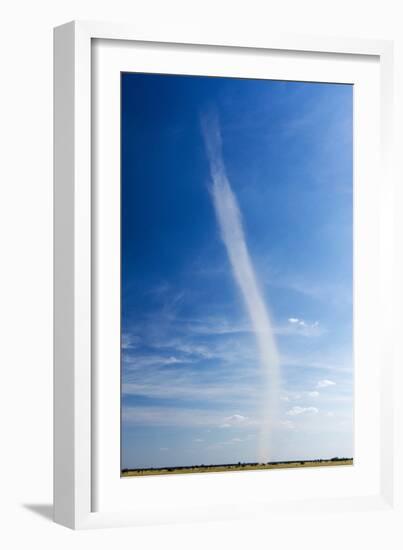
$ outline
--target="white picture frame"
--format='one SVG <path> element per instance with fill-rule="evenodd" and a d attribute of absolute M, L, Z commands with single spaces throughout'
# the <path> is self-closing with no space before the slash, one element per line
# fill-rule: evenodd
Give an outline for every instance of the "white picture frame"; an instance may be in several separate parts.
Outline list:
<path fill-rule="evenodd" d="M 186 36 L 149 36 L 129 26 L 105 23 L 72 22 L 55 29 L 55 286 L 54 491 L 55 521 L 75 529 L 124 525 L 138 525 L 297 513 L 308 508 L 313 515 L 347 510 L 398 513 L 396 430 L 399 420 L 396 404 L 394 329 L 395 325 L 394 293 L 397 289 L 393 274 L 397 242 L 393 223 L 395 184 L 393 166 L 393 44 L 385 41 L 278 35 L 259 38 L 228 37 L 224 39 L 206 36 L 199 40 Z M 107 102 L 116 98 L 116 90 L 111 83 L 119 70 L 133 70 L 140 62 L 142 71 L 154 72 L 171 63 L 182 63 L 180 70 L 196 70 L 189 65 L 192 55 L 200 58 L 201 70 L 209 71 L 204 52 L 212 63 L 226 63 L 235 54 L 253 61 L 250 69 L 238 59 L 228 75 L 241 71 L 262 71 L 257 58 L 272 54 L 280 78 L 284 72 L 287 58 L 323 59 L 315 67 L 327 81 L 339 81 L 344 76 L 366 90 L 355 104 L 359 124 L 365 124 L 366 112 L 373 125 L 354 154 L 368 157 L 368 163 L 361 162 L 354 181 L 369 181 L 366 191 L 361 182 L 358 196 L 360 223 L 354 237 L 361 243 L 366 232 L 375 237 L 371 246 L 357 247 L 360 270 L 354 284 L 355 293 L 366 297 L 376 288 L 380 293 L 370 303 L 376 310 L 376 326 L 362 299 L 358 300 L 355 351 L 361 377 L 364 363 L 368 365 L 368 391 L 359 398 L 355 413 L 361 439 L 362 457 L 349 473 L 302 471 L 296 479 L 294 471 L 271 478 L 272 485 L 288 487 L 285 498 L 263 498 L 257 494 L 263 482 L 262 472 L 214 475 L 174 476 L 157 479 L 127 480 L 123 490 L 119 472 L 108 473 L 116 464 L 120 427 L 118 419 L 118 375 L 114 369 L 102 367 L 99 357 L 113 357 L 112 347 L 98 347 L 99 334 L 109 334 L 111 341 L 120 333 L 116 301 L 119 256 L 115 254 L 118 235 L 118 222 L 109 205 L 118 204 L 118 195 L 108 183 L 115 177 L 119 153 L 118 143 L 106 140 L 109 132 L 116 138 L 116 103 L 107 117 L 100 116 L 107 108 Z M 213 483 L 218 488 L 214 506 L 208 496 Z M 105 172 L 113 176 L 102 182 L 102 194 L 96 185 Z M 113 288 L 109 305 L 104 303 L 105 288 Z M 101 165 L 94 150 L 108 151 Z M 135 495 L 130 502 L 133 481 L 139 481 Z M 374 103 L 379 103 L 379 117 L 370 111 Z M 106 91 L 100 99 L 97 95 L 97 85 Z M 104 238 L 106 228 L 112 236 L 107 245 Z M 101 52 L 105 41 L 114 47 Z M 168 501 L 159 498 L 168 492 L 171 496 Z M 108 326 L 101 321 L 107 317 L 112 320 Z M 365 283 L 364 268 L 371 274 Z M 124 54 L 137 45 L 137 51 Z M 296 59 L 290 63 L 296 72 Z M 116 267 L 108 272 L 108 264 Z"/>

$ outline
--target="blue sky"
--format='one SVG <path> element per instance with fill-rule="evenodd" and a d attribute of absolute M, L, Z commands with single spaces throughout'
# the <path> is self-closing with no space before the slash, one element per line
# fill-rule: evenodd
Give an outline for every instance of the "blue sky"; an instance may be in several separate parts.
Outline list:
<path fill-rule="evenodd" d="M 270 460 L 310 459 L 353 455 L 352 414 L 353 410 L 352 321 L 352 87 L 347 85 L 126 73 L 122 75 L 122 468 L 129 468 L 256 461 L 262 425 L 261 406 L 265 391 L 255 330 L 230 261 L 215 208 L 211 162 L 200 122 L 213 110 L 221 140 L 220 161 L 240 211 L 244 239 L 262 300 L 269 315 L 280 362 L 276 414 L 271 427 Z"/>

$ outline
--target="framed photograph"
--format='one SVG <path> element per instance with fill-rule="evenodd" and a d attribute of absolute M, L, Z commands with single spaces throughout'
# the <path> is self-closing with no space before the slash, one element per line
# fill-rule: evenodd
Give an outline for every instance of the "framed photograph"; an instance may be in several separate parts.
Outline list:
<path fill-rule="evenodd" d="M 74 22 L 55 28 L 55 521 L 73 528 L 150 524 L 300 513 L 308 507 L 312 515 L 340 510 L 396 512 L 395 426 L 398 421 L 394 395 L 394 224 L 392 43 L 381 41 L 285 36 L 225 40 L 207 36 L 202 44 L 189 37 L 148 37 L 124 25 Z"/>

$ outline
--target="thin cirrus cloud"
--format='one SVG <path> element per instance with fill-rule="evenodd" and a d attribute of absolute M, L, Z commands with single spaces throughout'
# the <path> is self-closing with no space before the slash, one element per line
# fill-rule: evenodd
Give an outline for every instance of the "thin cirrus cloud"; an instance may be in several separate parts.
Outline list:
<path fill-rule="evenodd" d="M 295 423 L 290 420 L 284 420 L 280 422 L 280 425 L 284 428 L 288 430 L 294 430 L 295 428 Z"/>
<path fill-rule="evenodd" d="M 155 366 L 165 366 L 186 363 L 190 363 L 194 360 L 190 357 L 177 357 L 172 355 L 164 356 L 156 354 L 152 354 L 146 355 L 137 354 L 133 356 L 125 355 L 124 360 L 126 366 L 132 366 L 136 369 L 141 369 L 150 367 Z"/>
<path fill-rule="evenodd" d="M 286 402 L 295 401 L 300 400 L 307 396 L 310 397 L 317 397 L 321 394 L 319 392 L 315 390 L 316 391 L 312 391 L 294 392 L 290 391 L 280 397 L 280 400 Z"/>
<path fill-rule="evenodd" d="M 249 252 L 244 232 L 241 214 L 237 200 L 227 176 L 222 155 L 222 145 L 221 134 L 216 113 L 211 112 L 204 115 L 201 120 L 204 140 L 206 147 L 212 181 L 212 199 L 221 235 L 228 257 L 234 279 L 238 286 L 255 333 L 258 347 L 260 368 L 265 380 L 263 406 L 263 418 L 258 452 L 260 460 L 267 461 L 269 457 L 270 435 L 277 405 L 280 382 L 280 362 L 271 321 L 268 311 L 258 284 L 256 275 Z"/>
<path fill-rule="evenodd" d="M 239 402 L 252 403 L 256 398 L 256 389 L 252 383 L 247 383 L 233 379 L 235 384 L 229 384 L 230 379 L 213 382 L 213 381 L 198 381 L 190 376 L 177 374 L 172 376 L 162 373 L 159 380 L 157 374 L 146 381 L 124 383 L 122 387 L 122 393 L 126 396 L 139 396 L 158 399 L 178 399 L 190 401 L 196 400 L 200 401 L 213 400 L 223 402 L 231 402 L 236 400 Z"/>
<path fill-rule="evenodd" d="M 333 381 L 328 379 L 324 379 L 324 380 L 319 380 L 316 387 L 319 388 L 324 388 L 336 385 L 337 384 Z"/>
<path fill-rule="evenodd" d="M 235 333 L 244 332 L 222 321 L 219 329 L 215 330 L 213 321 L 205 322 L 200 320 L 196 330 L 188 330 L 189 321 L 178 318 L 164 324 L 157 315 L 150 320 L 132 327 L 131 331 L 136 334 L 148 351 L 146 355 L 140 348 L 136 349 L 127 348 L 123 349 L 123 361 L 129 368 L 146 367 L 152 364 L 166 364 L 166 360 L 180 362 L 192 362 L 210 360 L 217 360 L 229 362 L 240 360 L 244 362 L 253 359 L 256 355 L 249 339 L 241 338 Z M 209 338 L 218 334 L 222 337 L 219 339 Z"/>
<path fill-rule="evenodd" d="M 122 413 L 123 419 L 127 425 L 148 426 L 185 426 L 208 427 L 218 427 L 223 420 L 222 413 L 219 411 L 182 407 L 182 408 L 162 406 L 142 406 L 127 406 L 123 408 Z"/>
<path fill-rule="evenodd" d="M 218 447 L 243 443 L 247 443 L 254 439 L 255 438 L 255 434 L 250 433 L 248 434 L 244 434 L 242 438 L 238 437 L 234 437 L 228 440 L 226 440 L 219 442 L 213 444 L 212 447 Z"/>
<path fill-rule="evenodd" d="M 351 289 L 349 285 L 338 282 L 328 283 L 318 280 L 313 282 L 311 278 L 305 279 L 286 272 L 274 272 L 270 271 L 266 276 L 267 283 L 274 287 L 284 288 L 312 299 L 321 303 L 331 304 L 339 308 L 351 305 L 352 299 Z"/>
<path fill-rule="evenodd" d="M 248 417 L 239 414 L 235 414 L 225 418 L 223 423 L 218 427 L 223 428 L 230 428 L 236 426 L 238 426 L 248 421 Z"/>
<path fill-rule="evenodd" d="M 139 396 L 156 399 L 185 400 L 197 400 L 221 402 L 233 401 L 239 405 L 240 402 L 256 402 L 258 390 L 257 384 L 258 370 L 257 366 L 245 373 L 243 366 L 248 359 L 244 360 L 245 354 L 240 352 L 239 357 L 233 349 L 233 362 L 224 360 L 219 354 L 213 362 L 192 360 L 153 362 L 158 359 L 155 355 L 140 368 L 134 355 L 129 362 L 123 359 L 124 380 L 122 386 L 122 396 Z"/>
<path fill-rule="evenodd" d="M 320 325 L 319 321 L 310 322 L 306 320 L 299 318 L 295 317 L 291 317 L 287 319 L 287 323 L 284 327 L 280 327 L 277 329 L 280 334 L 288 334 L 293 335 L 295 334 L 307 337 L 314 337 L 321 336 L 327 331 Z"/>
<path fill-rule="evenodd" d="M 258 426 L 259 422 L 254 418 L 236 414 L 232 415 L 224 416 L 221 410 L 190 407 L 148 406 L 133 405 L 122 408 L 122 416 L 126 426 L 157 426 L 209 428 L 222 428 L 224 425 L 229 428 L 239 429 L 243 430 Z"/>
<path fill-rule="evenodd" d="M 313 414 L 317 414 L 319 411 L 316 407 L 308 406 L 310 407 L 295 406 L 288 410 L 286 414 L 290 416 L 309 415 Z"/>
<path fill-rule="evenodd" d="M 339 373 L 344 373 L 349 375 L 352 371 L 352 365 L 351 361 L 344 357 L 334 357 L 319 353 L 312 356 L 308 353 L 306 356 L 290 354 L 282 354 L 282 365 L 289 367 L 297 367 L 301 369 L 311 369 L 329 371 L 333 371 Z"/>
<path fill-rule="evenodd" d="M 230 445 L 240 443 L 243 441 L 241 438 L 235 437 L 230 440 L 221 442 L 222 445 Z"/>
<path fill-rule="evenodd" d="M 319 322 L 317 321 L 310 323 L 302 319 L 301 319 L 294 317 L 290 317 L 292 318 L 288 318 L 288 322 L 292 325 L 294 325 L 302 327 L 311 327 L 311 328 L 319 326 Z"/>

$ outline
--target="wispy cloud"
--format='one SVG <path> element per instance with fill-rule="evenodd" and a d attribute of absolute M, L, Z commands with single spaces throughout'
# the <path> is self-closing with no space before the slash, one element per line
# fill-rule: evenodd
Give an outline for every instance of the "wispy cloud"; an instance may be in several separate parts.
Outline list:
<path fill-rule="evenodd" d="M 229 422 L 235 424 L 239 424 L 245 422 L 247 419 L 247 417 L 239 414 L 235 414 L 225 418 L 226 423 L 227 422 Z"/>
<path fill-rule="evenodd" d="M 325 354 L 318 353 L 314 354 L 298 355 L 286 354 L 282 354 L 282 365 L 289 367 L 294 367 L 302 370 L 313 369 L 328 371 L 332 371 L 340 373 L 351 373 L 352 369 L 351 359 L 344 357 L 335 357 Z"/>
<path fill-rule="evenodd" d="M 189 332 L 198 335 L 226 335 L 252 332 L 252 327 L 247 323 L 235 323 L 224 318 L 216 316 L 216 317 L 207 316 L 202 318 L 185 320 L 183 322 Z"/>
<path fill-rule="evenodd" d="M 123 333 L 121 339 L 121 348 L 124 350 L 134 349 L 136 348 L 138 343 L 138 338 L 135 336 L 131 334 L 125 333 Z"/>
<path fill-rule="evenodd" d="M 290 416 L 294 416 L 310 414 L 316 414 L 320 411 L 315 407 L 310 406 L 308 407 L 295 406 L 288 410 L 286 414 Z"/>
<path fill-rule="evenodd" d="M 132 381 L 126 376 L 126 380 L 122 386 L 122 392 L 124 396 L 140 396 L 150 398 L 189 401 L 197 401 L 221 403 L 238 401 L 253 404 L 258 396 L 257 384 L 250 381 L 243 381 L 236 377 L 218 377 L 214 380 L 211 376 L 202 377 L 195 371 L 175 371 L 158 371 L 149 374 L 145 373 L 141 381 L 136 379 Z"/>
<path fill-rule="evenodd" d="M 295 428 L 295 423 L 290 420 L 282 420 L 284 421 L 280 421 L 280 425 L 286 429 L 289 430 L 294 430 Z"/>
<path fill-rule="evenodd" d="M 288 322 L 292 325 L 300 327 L 307 327 L 314 328 L 319 326 L 319 322 L 317 321 L 310 323 L 302 319 L 296 318 L 297 317 L 292 317 L 288 319 Z"/>
<path fill-rule="evenodd" d="M 317 386 L 317 388 L 325 388 L 327 387 L 336 385 L 336 382 L 333 381 L 328 379 L 326 379 L 318 381 Z"/>
<path fill-rule="evenodd" d="M 241 438 L 235 437 L 229 440 L 218 443 L 220 445 L 231 445 L 235 444 L 240 443 L 243 441 Z"/>
<path fill-rule="evenodd" d="M 186 364 L 192 363 L 193 359 L 189 357 L 164 356 L 152 353 L 151 353 L 147 355 L 137 354 L 131 356 L 126 354 L 124 357 L 124 365 L 127 367 L 133 367 L 133 370 L 138 369 L 142 369 L 151 367 L 155 366 L 159 367 L 171 365 L 181 364 L 185 363 Z"/>
<path fill-rule="evenodd" d="M 259 420 L 254 418 L 244 416 L 242 421 L 238 421 L 228 420 L 237 415 L 232 415 L 224 416 L 223 411 L 211 408 L 212 409 L 185 407 L 179 408 L 175 406 L 139 406 L 124 406 L 122 412 L 123 419 L 126 425 L 139 426 L 162 426 L 189 427 L 219 429 L 225 420 L 229 422 L 229 427 L 240 429 L 250 429 L 250 427 L 258 425 Z"/>
<path fill-rule="evenodd" d="M 275 330 L 276 335 L 287 336 L 295 336 L 312 337 L 316 337 L 321 336 L 326 333 L 326 330 L 322 327 L 318 321 L 311 322 L 301 319 L 294 317 L 292 317 L 287 320 L 287 323 L 280 325 L 276 325 Z"/>
<path fill-rule="evenodd" d="M 178 360 L 190 362 L 209 360 L 218 360 L 232 363 L 237 360 L 251 362 L 257 357 L 249 334 L 241 334 L 250 332 L 250 328 L 243 325 L 230 323 L 224 319 L 201 318 L 197 320 L 189 320 L 185 318 L 176 317 L 167 321 L 161 321 L 161 316 L 156 314 L 148 319 L 140 321 L 130 328 L 134 338 L 141 342 L 142 346 L 135 349 L 126 348 L 122 351 L 124 363 L 135 368 L 139 358 L 145 354 L 143 349 L 147 349 L 147 356 L 153 353 L 156 360 L 158 355 L 164 360 L 168 357 L 174 357 Z M 219 334 L 220 338 L 210 338 Z"/>
<path fill-rule="evenodd" d="M 270 318 L 259 288 L 245 238 L 240 210 L 237 201 L 227 177 L 222 155 L 221 135 L 216 114 L 211 112 L 202 118 L 202 128 L 208 156 L 212 181 L 212 192 L 213 202 L 223 242 L 226 249 L 233 273 L 234 278 L 239 288 L 256 335 L 260 356 L 260 364 L 266 381 L 265 414 L 265 422 L 261 429 L 260 458 L 264 460 L 268 459 L 267 437 L 270 433 L 279 389 L 279 359 Z"/>
<path fill-rule="evenodd" d="M 315 280 L 311 278 L 308 280 L 304 279 L 300 276 L 279 271 L 274 271 L 268 267 L 266 269 L 266 283 L 270 286 L 291 291 L 304 296 L 321 303 L 332 304 L 332 306 L 337 308 L 350 306 L 352 302 L 352 296 L 351 287 L 345 284 L 330 282 L 326 282 L 322 280 Z"/>
<path fill-rule="evenodd" d="M 220 426 L 220 428 L 229 428 L 234 426 L 238 426 L 248 421 L 248 417 L 239 414 L 235 414 L 225 418 L 223 423 Z"/>
<path fill-rule="evenodd" d="M 122 411 L 122 416 L 126 425 L 139 426 L 174 426 L 178 427 L 189 426 L 217 426 L 222 416 L 219 412 L 210 410 L 157 406 L 125 406 Z"/>

